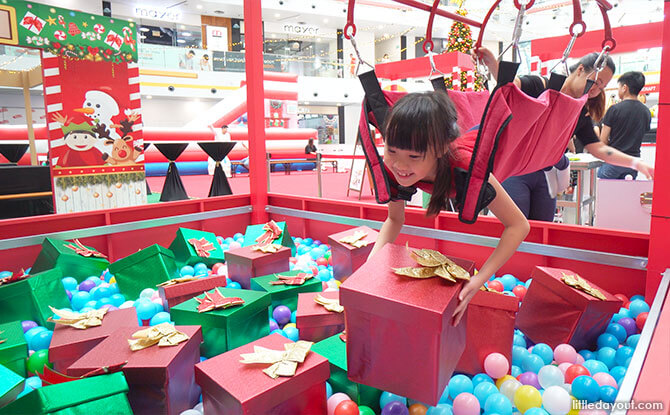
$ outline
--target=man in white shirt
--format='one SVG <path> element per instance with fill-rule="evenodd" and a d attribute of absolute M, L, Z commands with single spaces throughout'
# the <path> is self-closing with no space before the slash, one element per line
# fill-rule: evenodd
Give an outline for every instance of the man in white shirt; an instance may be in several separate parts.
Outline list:
<path fill-rule="evenodd" d="M 231 141 L 231 136 L 228 130 L 228 125 L 223 125 L 220 130 L 215 129 L 214 127 L 210 125 L 210 129 L 214 132 L 215 136 L 215 141 Z M 231 177 L 231 164 L 230 159 L 226 156 L 222 162 L 222 167 L 227 177 Z M 208 175 L 214 175 L 215 164 L 216 164 L 214 160 L 208 157 Z"/>

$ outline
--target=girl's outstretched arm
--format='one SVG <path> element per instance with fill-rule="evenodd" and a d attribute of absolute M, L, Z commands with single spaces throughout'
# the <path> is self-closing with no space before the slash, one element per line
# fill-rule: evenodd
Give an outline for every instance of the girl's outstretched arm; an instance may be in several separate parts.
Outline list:
<path fill-rule="evenodd" d="M 369 258 L 382 248 L 385 244 L 394 242 L 400 232 L 405 220 L 405 202 L 401 200 L 399 201 L 392 201 L 388 203 L 388 216 L 381 228 L 378 236 L 368 258 Z"/>
<path fill-rule="evenodd" d="M 473 276 L 469 282 L 464 285 L 459 295 L 459 304 L 454 313 L 453 325 L 459 323 L 471 299 L 485 282 L 513 255 L 530 230 L 530 226 L 527 220 L 511 198 L 497 180 L 491 174 L 489 181 L 496 191 L 496 198 L 490 203 L 489 208 L 505 227 L 497 246 L 479 271 L 477 275 Z"/>

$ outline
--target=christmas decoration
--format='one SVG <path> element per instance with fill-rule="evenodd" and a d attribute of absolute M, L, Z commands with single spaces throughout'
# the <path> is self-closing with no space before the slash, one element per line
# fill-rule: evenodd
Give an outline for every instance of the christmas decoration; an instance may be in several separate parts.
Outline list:
<path fill-rule="evenodd" d="M 201 313 L 217 309 L 223 309 L 235 306 L 244 304 L 244 300 L 238 297 L 224 297 L 216 287 L 213 293 L 209 293 L 205 292 L 203 298 L 195 298 L 199 304 L 197 308 L 199 313 Z"/>
<path fill-rule="evenodd" d="M 246 364 L 271 364 L 271 366 L 262 371 L 275 380 L 278 376 L 291 377 L 295 375 L 297 369 L 298 363 L 303 363 L 313 344 L 312 342 L 300 340 L 297 342 L 284 344 L 285 350 L 281 351 L 269 349 L 259 346 L 254 346 L 254 353 L 249 353 L 241 354 L 242 359 L 240 362 Z"/>
<path fill-rule="evenodd" d="M 275 274 L 275 277 L 279 280 L 275 281 L 270 281 L 270 285 L 301 285 L 314 276 L 312 274 L 304 273 L 300 273 L 295 276 L 290 276 L 279 274 Z"/>
<path fill-rule="evenodd" d="M 260 245 L 265 245 L 270 243 L 276 239 L 281 235 L 282 231 L 275 222 L 272 220 L 268 222 L 263 226 L 264 233 L 255 240 Z"/>
<path fill-rule="evenodd" d="M 22 269 L 20 273 L 14 273 L 10 276 L 8 277 L 0 278 L 0 285 L 7 284 L 25 279 L 29 277 L 29 275 L 25 273 L 26 272 Z"/>
<path fill-rule="evenodd" d="M 196 252 L 199 257 L 208 258 L 211 251 L 215 251 L 214 245 L 203 237 L 199 239 L 192 238 L 187 241 L 195 248 Z"/>
<path fill-rule="evenodd" d="M 451 27 L 448 39 L 447 52 L 452 52 L 456 51 L 468 54 L 472 54 L 473 41 L 470 27 L 462 22 L 455 21 Z M 474 89 L 474 91 L 479 91 L 484 90 L 483 79 L 481 75 L 468 74 L 468 71 L 461 71 L 460 74 L 456 73 L 457 80 L 453 75 L 450 77 L 445 77 L 445 82 L 447 89 L 452 89 L 464 91 L 468 89 Z M 468 11 L 463 8 L 464 1 L 460 0 L 456 2 L 459 7 L 456 13 L 462 16 L 466 16 Z"/>
<path fill-rule="evenodd" d="M 168 346 L 175 346 L 184 341 L 188 341 L 190 337 L 186 334 L 176 329 L 173 325 L 168 322 L 165 322 L 150 328 L 137 331 L 132 335 L 133 339 L 129 339 L 128 342 L 132 351 L 140 350 L 158 344 L 159 347 Z"/>
<path fill-rule="evenodd" d="M 68 248 L 74 250 L 78 254 L 85 257 L 89 257 L 93 256 L 102 258 L 106 258 L 108 257 L 94 249 L 85 246 L 77 239 L 73 239 L 75 245 L 64 245 Z"/>

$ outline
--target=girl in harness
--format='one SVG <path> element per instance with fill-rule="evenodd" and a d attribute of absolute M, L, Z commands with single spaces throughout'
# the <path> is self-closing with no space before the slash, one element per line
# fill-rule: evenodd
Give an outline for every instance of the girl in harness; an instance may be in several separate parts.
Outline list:
<path fill-rule="evenodd" d="M 468 169 L 475 134 L 470 134 L 471 140 L 455 140 L 460 134 L 457 124 L 457 112 L 447 93 L 441 92 L 410 93 L 397 101 L 386 118 L 385 135 L 384 166 L 390 173 L 389 177 L 403 187 L 415 186 L 432 194 L 426 214 L 435 216 L 446 207 L 448 198 L 455 196 L 454 168 Z M 480 288 L 513 254 L 530 230 L 528 222 L 522 213 L 492 174 L 488 181 L 496 193 L 488 207 L 505 227 L 497 246 L 476 275 L 462 289 L 459 296 L 459 304 L 454 313 L 453 325 L 458 324 L 472 298 Z M 387 243 L 395 241 L 404 223 L 405 201 L 393 200 L 388 203 L 388 216 L 383 225 L 370 255 L 373 255 Z"/>

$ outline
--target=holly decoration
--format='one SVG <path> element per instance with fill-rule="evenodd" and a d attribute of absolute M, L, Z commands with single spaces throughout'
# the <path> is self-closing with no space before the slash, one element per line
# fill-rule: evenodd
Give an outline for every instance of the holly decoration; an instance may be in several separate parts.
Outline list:
<path fill-rule="evenodd" d="M 448 38 L 447 52 L 460 52 L 468 54 L 472 54 L 473 41 L 470 27 L 464 23 L 456 21 L 452 24 Z M 474 91 L 480 91 L 484 89 L 483 79 L 480 74 L 475 74 L 474 85 Z M 460 90 L 466 90 L 467 86 L 467 72 L 463 70 L 460 74 Z M 453 80 L 449 76 L 445 78 L 445 82 L 447 89 L 458 89 L 453 84 Z M 461 7 L 463 2 L 458 6 L 461 6 L 456 13 L 462 16 L 466 16 L 468 11 Z"/>
<path fill-rule="evenodd" d="M 127 184 L 137 182 L 144 181 L 145 177 L 144 172 L 133 172 L 131 173 L 117 173 L 93 175 L 62 176 L 56 178 L 56 184 L 59 188 L 64 190 L 76 186 L 80 187 L 85 186 L 104 184 L 108 186 L 118 183 Z"/>

